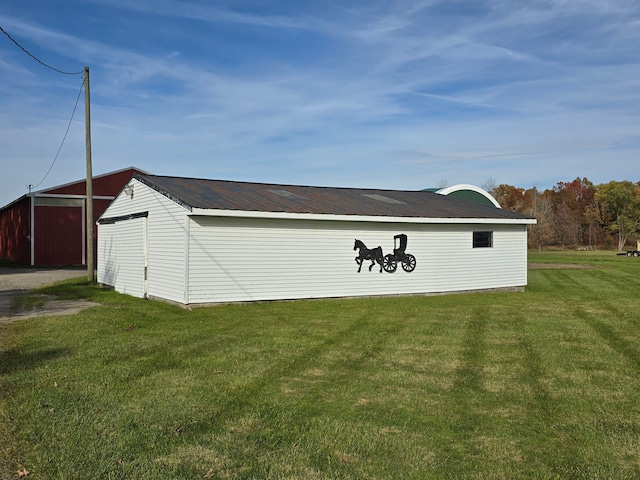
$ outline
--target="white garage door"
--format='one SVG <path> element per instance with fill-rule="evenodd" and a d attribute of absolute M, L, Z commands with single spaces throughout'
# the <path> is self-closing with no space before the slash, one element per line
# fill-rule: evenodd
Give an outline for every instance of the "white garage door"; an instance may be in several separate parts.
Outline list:
<path fill-rule="evenodd" d="M 98 243 L 98 282 L 107 285 L 111 285 L 119 292 L 142 298 L 146 297 L 148 290 L 147 286 L 148 212 L 143 212 L 118 217 L 102 218 L 98 221 L 99 226 Z"/>

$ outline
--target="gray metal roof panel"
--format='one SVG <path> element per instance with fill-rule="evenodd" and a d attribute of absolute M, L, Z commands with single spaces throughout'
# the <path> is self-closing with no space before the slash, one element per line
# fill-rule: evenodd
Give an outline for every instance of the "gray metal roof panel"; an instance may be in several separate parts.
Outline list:
<path fill-rule="evenodd" d="M 397 217 L 430 218 L 528 219 L 533 218 L 518 213 L 431 192 L 350 188 L 302 186 L 228 181 L 137 174 L 135 178 L 188 208 L 270 212 Z"/>

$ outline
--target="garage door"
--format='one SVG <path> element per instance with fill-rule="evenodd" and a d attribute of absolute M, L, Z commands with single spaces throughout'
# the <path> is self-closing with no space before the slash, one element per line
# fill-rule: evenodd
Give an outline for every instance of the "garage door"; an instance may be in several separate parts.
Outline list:
<path fill-rule="evenodd" d="M 147 294 L 147 222 L 148 218 L 145 213 L 112 219 L 104 219 L 100 221 L 98 281 L 113 286 L 116 291 L 137 297 L 144 298 Z"/>

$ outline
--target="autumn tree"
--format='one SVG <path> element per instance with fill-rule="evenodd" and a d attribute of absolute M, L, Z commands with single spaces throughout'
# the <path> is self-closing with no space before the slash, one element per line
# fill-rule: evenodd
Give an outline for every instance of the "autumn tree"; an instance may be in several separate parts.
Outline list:
<path fill-rule="evenodd" d="M 566 242 L 573 243 L 586 243 L 591 245 L 593 227 L 592 218 L 587 217 L 587 212 L 595 206 L 595 186 L 586 178 L 578 177 L 570 182 L 558 182 L 549 193 L 551 197 L 556 218 L 555 227 L 555 233 L 558 240 L 562 245 Z"/>
<path fill-rule="evenodd" d="M 584 214 L 584 220 L 586 224 L 585 236 L 587 240 L 587 244 L 590 249 L 595 249 L 599 244 L 603 244 L 609 237 L 605 236 L 603 226 L 604 224 L 603 219 L 602 210 L 598 202 L 594 199 L 593 203 L 589 204 L 586 208 Z"/>
<path fill-rule="evenodd" d="M 493 177 L 489 177 L 481 187 L 486 191 L 491 193 L 496 187 L 496 181 Z"/>
<path fill-rule="evenodd" d="M 524 213 L 525 206 L 524 189 L 504 184 L 498 186 L 493 188 L 488 192 L 496 199 L 503 209 L 521 213 Z"/>
<path fill-rule="evenodd" d="M 614 242 L 621 251 L 628 241 L 640 237 L 640 182 L 622 181 L 613 181 L 606 184 L 595 185 L 586 178 L 579 177 L 569 182 L 559 181 L 553 188 L 540 192 L 537 188 L 525 189 L 505 184 L 495 185 L 495 180 L 489 178 L 484 188 L 491 193 L 504 209 L 537 217 L 538 224 L 529 228 L 529 244 L 539 249 L 544 245 L 557 245 L 563 248 L 569 245 L 581 244 L 591 249 L 597 246 L 611 246 Z"/>
<path fill-rule="evenodd" d="M 533 216 L 537 219 L 537 224 L 529 226 L 529 240 L 532 245 L 537 247 L 540 252 L 542 246 L 551 242 L 553 238 L 553 225 L 554 219 L 552 205 L 549 195 L 540 192 L 534 187 L 524 192 L 525 210 L 526 214 Z"/>
<path fill-rule="evenodd" d="M 569 206 L 566 202 L 562 202 L 555 208 L 554 221 L 553 227 L 554 227 L 556 239 L 560 242 L 561 248 L 563 251 L 566 244 L 575 245 L 580 233 L 580 217 L 582 212 L 576 211 Z"/>
<path fill-rule="evenodd" d="M 601 204 L 609 230 L 617 237 L 617 245 L 618 251 L 622 251 L 629 238 L 636 237 L 640 234 L 640 183 L 634 183 L 630 181 L 612 181 L 606 184 L 602 184 L 597 187 L 596 197 L 597 201 Z"/>

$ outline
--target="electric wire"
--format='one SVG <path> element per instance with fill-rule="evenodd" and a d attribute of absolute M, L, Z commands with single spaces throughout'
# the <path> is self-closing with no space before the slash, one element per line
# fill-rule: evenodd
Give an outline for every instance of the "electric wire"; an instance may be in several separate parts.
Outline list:
<path fill-rule="evenodd" d="M 32 54 L 21 45 L 14 39 L 13 39 L 9 33 L 7 33 L 0 25 L 0 31 L 6 35 L 10 40 L 24 52 L 33 59 L 42 65 L 58 73 L 65 75 L 76 75 L 83 74 L 84 71 L 76 72 L 66 72 L 53 67 L 42 61 Z"/>
<path fill-rule="evenodd" d="M 29 192 L 42 184 L 49 174 L 55 164 L 64 144 L 74 117 L 84 85 L 84 80 L 79 92 L 65 133 L 59 148 L 49 168 L 44 176 L 36 186 L 28 185 Z M 44 62 L 32 54 L 12 37 L 8 32 L 7 33 L 1 25 L 0 30 L 18 47 L 31 58 L 47 68 L 64 75 L 77 75 L 84 74 L 84 70 L 79 72 L 66 72 L 58 69 Z"/>
<path fill-rule="evenodd" d="M 43 183 L 51 171 L 61 151 L 64 144 L 76 111 L 84 85 L 84 81 L 81 85 L 74 107 L 63 138 L 60 146 L 48 170 L 45 175 L 39 183 L 33 187 L 29 186 L 30 190 L 36 188 Z"/>

